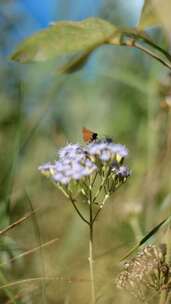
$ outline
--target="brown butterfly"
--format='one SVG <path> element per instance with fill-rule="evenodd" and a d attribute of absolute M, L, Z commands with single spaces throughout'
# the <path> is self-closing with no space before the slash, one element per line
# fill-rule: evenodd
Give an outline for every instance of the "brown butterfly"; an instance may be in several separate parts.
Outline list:
<path fill-rule="evenodd" d="M 98 134 L 84 127 L 82 129 L 82 134 L 84 142 L 88 143 L 89 142 L 95 141 L 98 137 Z"/>

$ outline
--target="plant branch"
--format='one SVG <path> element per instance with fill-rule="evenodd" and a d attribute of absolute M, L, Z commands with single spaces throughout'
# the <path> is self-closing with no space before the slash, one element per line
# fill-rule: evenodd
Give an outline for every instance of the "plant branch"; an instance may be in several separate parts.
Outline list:
<path fill-rule="evenodd" d="M 22 223 L 28 219 L 38 211 L 41 209 L 39 208 L 38 208 L 34 210 L 33 211 L 28 213 L 24 216 L 19 219 L 13 223 L 1 230 L 0 231 L 0 236 L 4 234 L 15 227 Z"/>
<path fill-rule="evenodd" d="M 63 187 L 62 187 L 58 185 L 59 188 L 64 194 L 71 202 L 73 206 L 77 213 L 83 221 L 89 225 L 89 221 L 84 217 L 78 208 L 75 203 L 76 200 L 74 199 L 73 198 L 71 194 L 68 189 L 66 191 Z M 68 193 L 67 191 L 68 190 Z"/>
<path fill-rule="evenodd" d="M 89 225 L 90 224 L 88 220 L 84 217 L 78 208 L 75 203 L 75 201 L 70 195 L 69 198 L 73 206 L 77 213 L 83 221 Z"/>
<path fill-rule="evenodd" d="M 103 176 L 101 183 L 94 197 L 93 202 L 95 202 L 98 196 L 103 188 L 103 186 L 104 186 L 106 181 L 110 174 L 110 169 L 109 169 L 106 174 L 106 175 Z"/>
<path fill-rule="evenodd" d="M 152 40 L 142 37 L 141 39 L 147 44 L 151 46 L 160 52 L 170 61 L 171 61 L 171 55 L 165 50 L 153 42 Z"/>
<path fill-rule="evenodd" d="M 160 62 L 165 66 L 170 69 L 171 69 L 171 63 L 170 63 L 162 58 L 158 55 L 153 52 L 149 49 L 136 42 L 134 42 L 134 46 L 139 49 L 151 56 L 155 59 Z"/>
<path fill-rule="evenodd" d="M 97 177 L 98 173 L 99 172 L 96 172 L 94 178 L 92 182 L 92 187 L 93 187 Z"/>
<path fill-rule="evenodd" d="M 110 194 L 106 194 L 104 199 L 102 203 L 101 203 L 99 208 L 96 213 L 93 219 L 93 224 L 97 218 L 99 214 L 103 208 L 107 199 L 108 199 L 109 195 Z"/>
<path fill-rule="evenodd" d="M 137 37 L 134 36 L 136 35 L 128 35 L 128 33 L 125 33 L 125 35 L 127 39 L 125 42 L 122 36 L 122 38 L 120 41 L 120 45 L 124 45 L 130 47 L 134 47 L 141 50 L 152 57 L 156 60 L 158 61 L 168 68 L 171 69 L 171 55 L 167 52 L 154 43 L 148 39 L 144 37 L 140 37 L 142 41 L 143 41 L 147 44 L 155 49 L 164 55 L 168 60 L 166 60 L 157 54 L 152 51 L 148 48 L 144 46 L 140 43 L 136 41 Z M 109 40 L 109 43 L 115 45 L 115 38 L 114 40 L 113 37 Z"/>

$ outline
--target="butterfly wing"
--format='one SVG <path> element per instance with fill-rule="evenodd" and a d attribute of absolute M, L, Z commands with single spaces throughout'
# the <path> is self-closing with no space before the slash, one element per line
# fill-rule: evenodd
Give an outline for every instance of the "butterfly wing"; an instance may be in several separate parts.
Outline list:
<path fill-rule="evenodd" d="M 94 132 L 84 127 L 82 129 L 82 133 L 84 142 L 88 143 L 86 142 L 92 142 L 90 141 L 96 140 L 97 136 L 98 136 L 97 133 Z"/>

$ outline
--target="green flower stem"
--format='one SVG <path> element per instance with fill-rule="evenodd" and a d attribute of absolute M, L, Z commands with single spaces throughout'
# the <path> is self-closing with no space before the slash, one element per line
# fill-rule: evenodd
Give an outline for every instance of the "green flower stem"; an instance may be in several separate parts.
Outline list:
<path fill-rule="evenodd" d="M 90 198 L 89 205 L 89 212 L 90 216 L 89 223 L 89 259 L 88 257 L 89 263 L 90 274 L 91 290 L 91 296 L 92 304 L 95 304 L 96 302 L 95 285 L 94 275 L 94 271 L 93 262 L 94 264 L 93 255 L 93 205 L 92 205 L 93 203 L 91 199 Z"/>
<path fill-rule="evenodd" d="M 109 172 L 105 173 L 107 174 L 103 176 L 101 183 L 94 197 L 93 202 L 95 202 L 100 193 L 104 187 L 104 186 L 106 182 L 109 177 L 110 173 L 110 170 L 107 171 Z"/>
<path fill-rule="evenodd" d="M 93 179 L 92 184 L 91 182 L 92 187 L 93 187 L 97 177 L 98 173 L 99 172 L 96 172 Z"/>
<path fill-rule="evenodd" d="M 107 199 L 109 198 L 113 191 L 112 190 L 114 186 L 115 182 L 114 182 L 112 187 L 111 188 L 107 194 L 106 192 L 104 199 L 100 205 L 99 209 L 98 209 L 96 214 L 95 215 L 93 219 L 93 223 L 94 223 L 97 217 L 103 208 Z M 117 188 L 116 187 L 115 192 L 119 187 L 121 184 L 119 184 Z M 94 203 L 94 200 L 93 201 Z"/>
<path fill-rule="evenodd" d="M 79 215 L 81 219 L 89 225 L 89 221 L 84 217 L 77 207 L 75 203 L 75 198 L 74 200 L 72 196 L 69 192 L 68 194 L 69 190 L 67 193 L 67 189 L 66 191 L 63 187 L 62 188 L 59 184 L 58 187 L 63 193 L 71 202 L 78 215 Z M 56 186 L 56 185 L 54 182 L 55 186 Z"/>
<path fill-rule="evenodd" d="M 78 208 L 77 207 L 75 203 L 75 201 L 70 195 L 69 198 L 73 206 L 77 213 L 83 221 L 89 225 L 90 223 L 82 214 Z"/>
<path fill-rule="evenodd" d="M 67 190 L 65 190 L 62 186 L 61 187 L 59 183 L 58 186 L 52 179 L 52 182 L 56 188 L 59 188 L 65 196 L 69 199 L 70 198 L 68 192 L 67 194 Z"/>
<path fill-rule="evenodd" d="M 109 198 L 109 194 L 106 194 L 104 200 L 103 201 L 100 205 L 99 209 L 98 209 L 96 214 L 95 215 L 93 219 L 93 223 L 94 223 L 97 217 L 103 208 L 107 199 Z"/>

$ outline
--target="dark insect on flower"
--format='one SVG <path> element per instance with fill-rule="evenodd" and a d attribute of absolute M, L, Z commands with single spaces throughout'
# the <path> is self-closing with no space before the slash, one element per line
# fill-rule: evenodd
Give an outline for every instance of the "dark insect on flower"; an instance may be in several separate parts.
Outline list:
<path fill-rule="evenodd" d="M 84 142 L 91 142 L 95 141 L 98 137 L 98 134 L 84 127 L 82 129 L 82 133 Z"/>
<path fill-rule="evenodd" d="M 105 137 L 101 139 L 98 139 L 98 133 L 96 133 L 84 127 L 82 129 L 82 133 L 84 142 L 89 143 L 93 142 L 100 143 L 108 143 L 108 144 L 113 142 L 113 139 L 109 137 Z"/>
<path fill-rule="evenodd" d="M 108 143 L 112 143 L 113 142 L 112 138 L 108 137 L 105 137 L 104 141 Z"/>

